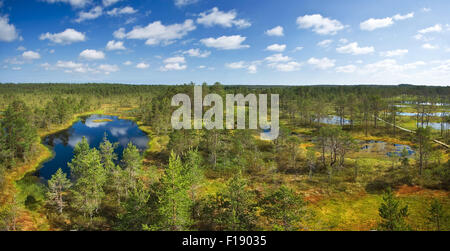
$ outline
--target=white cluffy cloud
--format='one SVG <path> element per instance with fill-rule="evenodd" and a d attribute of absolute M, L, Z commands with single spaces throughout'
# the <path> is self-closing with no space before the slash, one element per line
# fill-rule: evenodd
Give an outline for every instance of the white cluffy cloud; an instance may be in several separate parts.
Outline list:
<path fill-rule="evenodd" d="M 246 69 L 248 73 L 253 74 L 257 73 L 258 65 L 261 62 L 254 62 L 248 63 L 244 61 L 237 61 L 239 62 L 234 62 L 225 64 L 226 67 L 232 69 Z"/>
<path fill-rule="evenodd" d="M 433 38 L 426 37 L 426 34 L 433 33 L 439 33 L 443 31 L 443 28 L 441 24 L 436 24 L 436 25 L 419 30 L 417 34 L 414 37 L 415 39 L 420 40 L 427 42 L 433 40 Z"/>
<path fill-rule="evenodd" d="M 375 51 L 374 47 L 370 46 L 371 47 L 359 47 L 357 42 L 353 42 L 353 43 L 348 44 L 341 47 L 336 48 L 336 51 L 340 53 L 346 54 L 359 55 L 367 54 L 371 53 Z"/>
<path fill-rule="evenodd" d="M 91 68 L 90 68 L 86 65 L 79 63 L 78 63 L 71 61 L 57 61 L 57 62 L 55 65 L 56 68 L 64 70 L 67 73 L 85 73 L 95 71 Z M 51 67 L 47 64 L 43 64 L 45 65 L 41 65 L 47 69 L 48 69 Z"/>
<path fill-rule="evenodd" d="M 108 51 L 115 50 L 125 50 L 126 48 L 125 49 L 124 44 L 122 41 L 118 41 L 112 40 L 107 43 L 106 50 L 110 50 Z"/>
<path fill-rule="evenodd" d="M 136 26 L 130 32 L 126 33 L 124 28 L 121 28 L 114 33 L 114 37 L 121 39 L 125 38 L 130 39 L 135 39 L 146 40 L 145 45 L 157 45 L 161 43 L 168 44 L 187 35 L 191 31 L 196 29 L 196 27 L 191 19 L 189 19 L 180 24 L 164 25 L 159 20 L 149 24 L 145 27 Z"/>
<path fill-rule="evenodd" d="M 126 38 L 125 28 L 119 28 L 119 29 L 113 32 L 113 36 L 118 39 L 122 39 Z"/>
<path fill-rule="evenodd" d="M 323 17 L 319 14 L 315 14 L 313 15 L 309 15 L 301 16 L 297 18 L 297 25 L 302 29 L 308 29 L 312 28 L 312 30 L 318 34 L 323 35 L 334 35 L 339 31 L 343 29 L 344 29 L 344 25 L 342 25 L 340 21 L 327 18 Z"/>
<path fill-rule="evenodd" d="M 422 48 L 430 50 L 438 49 L 439 47 L 440 46 L 430 44 L 428 43 L 425 44 L 424 45 L 423 43 Z"/>
<path fill-rule="evenodd" d="M 266 50 L 271 51 L 278 52 L 282 52 L 286 49 L 286 45 L 285 44 L 279 45 L 281 44 L 271 44 L 273 45 L 269 45 L 266 49 Z"/>
<path fill-rule="evenodd" d="M 321 59 L 318 59 L 313 57 L 308 60 L 308 64 L 312 65 L 316 68 L 324 70 L 330 68 L 334 67 L 335 65 L 335 60 L 325 57 Z"/>
<path fill-rule="evenodd" d="M 198 49 L 190 49 L 186 51 L 183 52 L 183 54 L 186 54 L 192 57 L 204 58 L 208 57 L 211 53 L 210 51 L 201 51 L 201 50 L 197 48 Z"/>
<path fill-rule="evenodd" d="M 273 63 L 269 64 L 269 67 L 281 72 L 291 72 L 300 70 L 302 64 L 295 61 L 289 61 L 291 62 L 281 63 Z"/>
<path fill-rule="evenodd" d="M 180 70 L 184 70 L 187 68 L 185 58 L 182 56 L 176 56 L 174 57 L 168 58 L 163 61 L 165 65 L 159 69 L 162 71 Z"/>
<path fill-rule="evenodd" d="M 287 56 L 282 55 L 284 54 L 278 53 L 280 54 L 276 54 L 266 57 L 265 60 L 272 63 L 282 62 L 286 62 L 291 60 L 291 58 Z"/>
<path fill-rule="evenodd" d="M 334 40 L 326 39 L 328 40 L 319 41 L 321 42 L 317 43 L 318 46 L 323 47 L 325 48 L 330 46 L 333 41 Z"/>
<path fill-rule="evenodd" d="M 76 63 L 72 61 L 57 61 L 56 65 L 55 66 L 59 68 L 74 69 L 79 69 L 80 72 L 82 67 L 83 69 L 84 65 L 80 63 Z"/>
<path fill-rule="evenodd" d="M 281 72 L 287 72 L 296 71 L 300 69 L 302 65 L 302 64 L 292 60 L 292 58 L 282 55 L 284 54 L 278 53 L 280 54 L 276 54 L 266 57 L 265 60 L 268 64 L 269 67 Z"/>
<path fill-rule="evenodd" d="M 139 62 L 136 66 L 136 68 L 141 69 L 146 69 L 150 67 L 149 64 L 142 62 L 140 64 Z"/>
<path fill-rule="evenodd" d="M 80 57 L 89 60 L 98 60 L 103 59 L 105 58 L 105 54 L 101 51 L 92 50 L 90 49 L 86 49 L 80 53 Z"/>
<path fill-rule="evenodd" d="M 115 4 L 120 1 L 122 0 L 103 0 L 102 2 L 105 7 L 108 7 Z"/>
<path fill-rule="evenodd" d="M 184 57 L 180 56 L 174 56 L 176 57 L 171 57 L 164 60 L 164 63 L 170 64 L 171 63 L 180 63 L 184 64 L 186 62 Z"/>
<path fill-rule="evenodd" d="M 266 31 L 265 32 L 266 35 L 271 36 L 284 36 L 284 30 L 282 26 L 277 26 L 273 28 Z"/>
<path fill-rule="evenodd" d="M 336 72 L 341 73 L 352 73 L 356 71 L 357 67 L 354 65 L 345 65 L 347 66 L 342 66 L 336 67 Z"/>
<path fill-rule="evenodd" d="M 133 14 L 137 12 L 133 7 L 127 6 L 126 7 L 120 8 L 115 8 L 107 12 L 107 14 L 111 16 L 115 16 L 129 14 Z"/>
<path fill-rule="evenodd" d="M 19 38 L 19 35 L 14 25 L 9 23 L 9 18 L 6 16 L 1 17 L 0 15 L 0 41 L 7 42 L 11 42 Z"/>
<path fill-rule="evenodd" d="M 120 70 L 118 66 L 116 65 L 105 64 L 101 64 L 98 68 L 100 70 L 104 72 L 106 73 L 104 74 L 110 74 L 108 73 L 116 72 Z"/>
<path fill-rule="evenodd" d="M 41 35 L 39 39 L 41 40 L 45 40 L 47 39 L 54 43 L 59 44 L 66 44 L 66 45 L 77 42 L 81 42 L 86 40 L 86 37 L 84 33 L 82 33 L 70 28 L 69 28 L 64 31 L 60 33 L 56 33 L 52 34 L 48 32 L 44 34 Z"/>
<path fill-rule="evenodd" d="M 234 69 L 240 69 L 245 68 L 245 63 L 244 61 L 240 61 L 238 62 L 228 63 L 225 65 L 227 68 Z"/>
<path fill-rule="evenodd" d="M 393 16 L 393 19 L 396 20 L 402 20 L 409 19 L 414 17 L 414 12 L 410 12 L 412 13 L 404 14 L 406 15 L 397 14 Z"/>
<path fill-rule="evenodd" d="M 419 30 L 418 33 L 423 34 L 435 32 L 441 32 L 442 30 L 442 25 L 440 24 L 436 24 L 436 25 L 426 28 Z"/>
<path fill-rule="evenodd" d="M 229 27 L 236 26 L 239 28 L 246 28 L 251 26 L 251 23 L 244 19 L 236 19 L 237 15 L 236 10 L 231 10 L 227 12 L 220 11 L 216 6 L 210 10 L 199 14 L 199 18 L 197 18 L 197 23 L 209 27 L 216 25 L 229 28 Z"/>
<path fill-rule="evenodd" d="M 402 65 L 398 64 L 396 60 L 392 59 L 387 59 L 385 60 L 379 61 L 374 63 L 365 65 L 363 71 L 362 69 L 362 73 L 366 73 L 383 72 L 383 73 L 390 72 L 399 72 L 409 70 L 416 69 L 421 66 L 424 66 L 426 63 L 422 61 L 418 61 Z"/>
<path fill-rule="evenodd" d="M 188 5 L 193 4 L 199 1 L 197 0 L 175 0 L 174 2 L 177 7 L 182 7 Z"/>
<path fill-rule="evenodd" d="M 89 4 L 93 0 L 44 0 L 45 2 L 52 3 L 66 3 L 71 5 L 72 7 L 77 8 L 82 8 Z"/>
<path fill-rule="evenodd" d="M 376 29 L 388 27 L 394 24 L 395 22 L 393 21 L 398 21 L 413 18 L 414 16 L 414 12 L 410 12 L 412 13 L 404 14 L 406 15 L 397 14 L 392 17 L 388 17 L 379 19 L 371 18 L 361 23 L 360 24 L 360 29 L 363 30 L 372 31 Z"/>
<path fill-rule="evenodd" d="M 387 27 L 388 27 L 394 24 L 394 22 L 392 18 L 390 17 L 385 17 L 387 18 L 377 19 L 371 18 L 361 23 L 360 24 L 360 29 L 363 30 L 372 31 L 376 29 Z"/>
<path fill-rule="evenodd" d="M 95 19 L 99 17 L 103 14 L 103 10 L 102 7 L 98 6 L 97 6 L 86 12 L 84 11 L 79 12 L 78 17 L 75 21 L 79 23 L 84 21 L 87 20 L 91 20 Z"/>
<path fill-rule="evenodd" d="M 246 37 L 243 37 L 239 35 L 235 35 L 231 36 L 223 36 L 216 38 L 208 38 L 202 39 L 199 41 L 205 45 L 205 46 L 224 50 L 232 50 L 239 49 L 247 48 L 251 47 L 248 45 L 244 45 L 242 44 L 246 39 Z"/>
<path fill-rule="evenodd" d="M 394 50 L 382 52 L 381 51 L 380 55 L 386 57 L 393 57 L 402 56 L 408 53 L 408 50 L 406 49 L 397 49 L 399 50 Z"/>
<path fill-rule="evenodd" d="M 95 66 L 91 66 L 88 64 L 79 63 L 71 61 L 57 61 L 57 63 L 53 66 L 47 63 L 41 64 L 41 67 L 43 67 L 47 70 L 51 70 L 60 69 L 64 70 L 64 72 L 69 73 L 90 73 L 97 74 L 102 73 L 107 75 L 111 73 L 119 71 L 120 69 L 117 65 L 103 64 L 100 65 L 96 67 Z"/>
<path fill-rule="evenodd" d="M 24 59 L 31 60 L 40 59 L 41 57 L 39 53 L 32 51 L 27 51 L 23 53 L 22 56 Z"/>

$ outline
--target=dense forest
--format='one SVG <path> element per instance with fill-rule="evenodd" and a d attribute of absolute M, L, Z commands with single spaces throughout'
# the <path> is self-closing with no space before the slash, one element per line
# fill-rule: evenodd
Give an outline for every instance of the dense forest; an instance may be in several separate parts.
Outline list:
<path fill-rule="evenodd" d="M 272 142 L 259 139 L 260 130 L 172 130 L 171 114 L 177 107 L 171 107 L 171 98 L 178 93 L 186 93 L 193 99 L 193 83 L 170 86 L 103 84 L 0 84 L 0 230 L 283 230 L 450 230 L 449 212 L 450 166 L 449 160 L 450 128 L 450 87 L 398 86 L 227 86 L 216 83 L 212 85 L 202 84 L 203 96 L 213 92 L 223 97 L 227 94 L 280 94 L 280 136 Z M 70 126 L 83 114 L 110 114 L 135 121 L 150 139 L 147 150 L 141 151 L 131 143 L 125 148 L 120 161 L 114 151 L 117 145 L 106 137 L 98 148 L 91 148 L 85 138 L 75 146 L 69 175 L 60 169 L 47 182 L 23 182 L 22 178 L 39 167 L 51 154 L 41 141 L 44 137 Z M 370 146 L 383 143 L 410 146 L 414 155 L 409 154 L 406 147 L 394 154 L 378 149 L 367 151 Z"/>

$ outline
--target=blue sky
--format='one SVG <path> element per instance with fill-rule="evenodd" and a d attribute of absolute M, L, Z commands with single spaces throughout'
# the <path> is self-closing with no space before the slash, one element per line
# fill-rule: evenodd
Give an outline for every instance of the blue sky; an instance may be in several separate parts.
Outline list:
<path fill-rule="evenodd" d="M 421 1 L 407 0 L 281 0 L 151 0 L 0 0 L 0 82 L 65 82 L 76 83 L 97 82 L 143 84 L 179 84 L 191 82 L 211 84 L 218 81 L 224 84 L 287 84 L 295 85 L 326 84 L 398 84 L 402 83 L 436 85 L 450 85 L 450 2 L 446 0 Z"/>

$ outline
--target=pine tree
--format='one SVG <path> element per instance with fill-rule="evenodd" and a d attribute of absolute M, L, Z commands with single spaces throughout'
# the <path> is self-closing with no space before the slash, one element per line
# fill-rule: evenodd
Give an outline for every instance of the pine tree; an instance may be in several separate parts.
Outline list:
<path fill-rule="evenodd" d="M 286 149 L 288 154 L 289 152 L 289 162 L 292 169 L 294 170 L 296 169 L 297 159 L 298 156 L 300 152 L 300 148 L 299 147 L 300 143 L 300 139 L 296 136 L 289 136 L 286 142 Z"/>
<path fill-rule="evenodd" d="M 117 159 L 117 154 L 114 152 L 117 147 L 118 143 L 113 144 L 109 141 L 108 141 L 106 133 L 104 135 L 103 142 L 99 145 L 100 153 L 102 158 L 102 162 L 106 170 L 110 172 L 115 168 L 115 164 L 114 164 Z"/>
<path fill-rule="evenodd" d="M 168 230 L 177 231 L 189 229 L 191 223 L 190 210 L 192 202 L 188 196 L 188 192 L 190 181 L 184 174 L 184 167 L 179 157 L 172 152 L 170 156 L 169 163 L 165 170 L 165 174 L 161 179 L 161 190 L 159 196 L 159 200 L 160 206 L 158 211 L 162 217 L 162 221 L 159 227 L 163 230 Z"/>
<path fill-rule="evenodd" d="M 8 154 L 7 161 L 11 165 L 15 158 L 24 161 L 28 161 L 28 156 L 32 154 L 32 147 L 37 139 L 37 132 L 32 123 L 32 113 L 29 107 L 22 101 L 13 101 L 8 107 L 4 113 L 4 117 L 2 122 L 3 138 L 1 143 L 5 144 L 2 148 L 6 149 Z"/>
<path fill-rule="evenodd" d="M 429 223 L 435 226 L 436 231 L 441 231 L 443 223 L 443 222 L 445 219 L 445 212 L 443 208 L 443 205 L 436 199 L 434 199 L 429 208 L 428 211 L 429 216 L 428 214 L 427 221 L 428 219 Z"/>
<path fill-rule="evenodd" d="M 187 180 L 187 183 L 190 194 L 190 198 L 194 206 L 197 201 L 197 191 L 204 177 L 203 171 L 201 165 L 201 157 L 197 150 L 190 149 L 187 153 L 187 158 L 184 165 L 184 169 L 183 174 Z M 193 205 L 191 212 L 192 219 L 196 218 L 196 209 Z"/>
<path fill-rule="evenodd" d="M 71 162 L 71 163 L 68 164 L 70 168 L 72 177 L 75 179 L 80 175 L 81 175 L 83 171 L 81 168 L 83 167 L 83 163 L 80 162 L 84 159 L 84 156 L 88 154 L 90 150 L 89 144 L 86 137 L 83 136 L 81 142 L 77 143 L 74 149 L 73 154 L 74 156 Z"/>
<path fill-rule="evenodd" d="M 379 224 L 379 229 L 385 231 L 404 231 L 410 229 L 405 220 L 408 215 L 408 206 L 403 207 L 400 203 L 400 201 L 395 198 L 393 193 L 390 187 L 383 196 L 383 201 L 379 209 L 379 214 L 383 220 Z"/>
<path fill-rule="evenodd" d="M 65 207 L 66 203 L 63 197 L 66 190 L 70 188 L 72 184 L 71 183 L 69 179 L 67 179 L 67 174 L 63 173 L 62 168 L 58 169 L 56 173 L 52 175 L 51 179 L 48 181 L 48 185 L 49 189 L 47 193 L 47 198 L 49 202 L 49 204 L 54 205 L 55 205 L 58 210 L 58 211 L 61 215 L 63 212 L 63 208 Z"/>
<path fill-rule="evenodd" d="M 128 188 L 127 185 L 127 176 L 120 166 L 116 165 L 115 162 L 117 161 L 118 157 L 114 150 L 118 147 L 118 143 L 113 144 L 107 139 L 107 135 L 105 132 L 103 140 L 99 147 L 100 150 L 101 160 L 107 174 L 108 181 L 105 188 L 115 196 L 117 200 L 119 206 L 122 198 L 126 196 Z"/>
<path fill-rule="evenodd" d="M 142 158 L 140 153 L 136 146 L 134 145 L 130 142 L 127 146 L 127 147 L 123 152 L 122 162 L 123 164 L 123 168 L 127 174 L 127 177 L 128 187 L 135 189 L 138 178 L 142 171 Z"/>
<path fill-rule="evenodd" d="M 96 149 L 91 149 L 86 152 L 85 148 L 87 141 L 78 144 L 76 148 L 77 152 L 71 163 L 69 163 L 71 170 L 75 175 L 74 193 L 75 201 L 75 207 L 86 216 L 87 214 L 91 220 L 100 207 L 101 202 L 105 195 L 104 190 L 104 186 L 107 180 L 107 174 L 101 162 L 101 157 L 99 151 Z"/>
<path fill-rule="evenodd" d="M 14 195 L 11 201 L 10 201 L 5 205 L 1 207 L 0 208 L 0 231 L 15 231 L 20 230 L 21 227 L 17 220 L 21 209 L 21 205 L 23 205 L 23 202 L 18 201 L 18 194 Z"/>
<path fill-rule="evenodd" d="M 151 213 L 147 205 L 150 197 L 149 191 L 146 187 L 142 182 L 138 182 L 135 189 L 130 190 L 128 198 L 122 203 L 124 211 L 118 215 L 119 222 L 117 228 L 119 230 L 136 231 L 143 230 L 143 225 L 147 224 L 147 219 Z"/>
<path fill-rule="evenodd" d="M 246 231 L 254 229 L 256 220 L 255 207 L 253 203 L 254 194 L 247 190 L 247 181 L 242 176 L 241 172 L 240 172 L 232 177 L 227 184 L 226 190 L 217 195 L 217 206 L 218 214 L 215 221 L 221 229 L 228 231 Z"/>
<path fill-rule="evenodd" d="M 426 168 L 426 164 L 428 160 L 429 154 L 431 151 L 431 143 L 430 145 L 431 137 L 431 132 L 430 127 L 425 128 L 421 127 L 416 130 L 416 142 L 418 146 L 419 170 L 419 175 L 421 175 L 424 168 Z"/>
<path fill-rule="evenodd" d="M 304 208 L 305 204 L 301 196 L 297 195 L 290 189 L 285 186 L 281 186 L 280 188 L 264 197 L 262 201 L 263 215 L 267 217 L 273 226 L 274 230 L 279 230 L 288 231 L 297 230 L 301 227 L 299 225 L 301 218 L 305 212 Z"/>

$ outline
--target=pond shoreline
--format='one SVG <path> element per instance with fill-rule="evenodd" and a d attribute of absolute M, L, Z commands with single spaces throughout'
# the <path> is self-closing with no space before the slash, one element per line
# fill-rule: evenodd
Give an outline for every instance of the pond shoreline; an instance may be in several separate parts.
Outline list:
<path fill-rule="evenodd" d="M 23 179 L 27 175 L 36 171 L 45 163 L 55 156 L 55 152 L 47 145 L 42 141 L 48 136 L 68 129 L 82 118 L 80 117 L 98 114 L 99 115 L 117 116 L 118 119 L 122 119 L 131 120 L 136 123 L 139 129 L 149 136 L 150 136 L 151 132 L 148 128 L 143 128 L 142 123 L 134 117 L 124 115 L 120 113 L 115 113 L 107 112 L 102 108 L 96 110 L 82 113 L 74 114 L 71 120 L 61 125 L 54 126 L 48 129 L 38 130 L 39 143 L 37 145 L 38 150 L 33 158 L 26 163 L 23 163 L 19 166 L 9 171 L 6 177 L 3 191 L 2 192 L 3 197 L 0 201 L 3 205 L 11 204 L 15 197 L 19 195 L 22 191 L 17 182 Z M 20 209 L 17 222 L 27 221 L 25 230 L 52 230 L 49 226 L 47 218 L 40 214 L 39 217 L 45 217 L 38 220 L 33 218 L 39 211 L 32 211 L 24 207 L 24 205 L 20 205 Z M 40 227 L 33 223 L 37 222 L 40 221 Z M 128 111 L 134 108 L 132 108 L 123 111 Z"/>
<path fill-rule="evenodd" d="M 44 138 L 42 143 L 49 146 L 57 154 L 50 160 L 42 164 L 40 169 L 32 174 L 33 175 L 41 178 L 44 182 L 50 180 L 52 176 L 59 168 L 70 177 L 71 173 L 68 163 L 74 158 L 73 152 L 79 142 L 85 137 L 91 148 L 95 148 L 99 149 L 106 136 L 109 141 L 116 145 L 114 151 L 117 157 L 116 164 L 120 164 L 124 150 L 128 147 L 126 146 L 131 143 L 137 147 L 141 152 L 145 152 L 148 147 L 148 143 L 150 136 L 145 132 L 141 130 L 135 121 L 128 119 L 122 119 L 115 115 L 106 115 L 97 113 L 87 116 L 80 116 L 78 120 L 68 129 L 48 136 Z"/>

